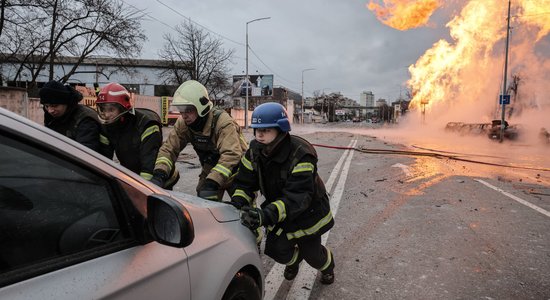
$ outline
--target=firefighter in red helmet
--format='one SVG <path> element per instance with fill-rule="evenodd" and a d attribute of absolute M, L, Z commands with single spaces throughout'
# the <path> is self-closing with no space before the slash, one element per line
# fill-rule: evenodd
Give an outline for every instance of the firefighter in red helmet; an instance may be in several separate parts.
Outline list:
<path fill-rule="evenodd" d="M 97 97 L 96 104 L 100 122 L 102 123 L 104 134 L 100 140 L 103 146 L 108 149 L 107 156 L 112 159 L 114 152 L 121 165 L 122 165 L 136 173 L 147 180 L 151 179 L 158 151 L 162 143 L 161 121 L 159 116 L 153 111 L 143 108 L 134 108 L 130 102 L 131 96 L 127 89 L 118 83 L 110 83 L 100 89 Z"/>

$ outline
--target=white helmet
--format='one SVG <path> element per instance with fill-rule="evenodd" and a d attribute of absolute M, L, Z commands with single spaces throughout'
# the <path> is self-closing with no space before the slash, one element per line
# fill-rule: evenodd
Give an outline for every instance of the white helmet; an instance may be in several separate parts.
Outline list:
<path fill-rule="evenodd" d="M 174 94 L 173 98 L 172 105 L 176 106 L 184 106 L 191 105 L 195 107 L 198 113 L 199 117 L 205 116 L 211 109 L 213 105 L 209 98 L 208 93 L 206 89 L 202 84 L 197 81 L 193 80 L 188 80 L 180 85 Z"/>

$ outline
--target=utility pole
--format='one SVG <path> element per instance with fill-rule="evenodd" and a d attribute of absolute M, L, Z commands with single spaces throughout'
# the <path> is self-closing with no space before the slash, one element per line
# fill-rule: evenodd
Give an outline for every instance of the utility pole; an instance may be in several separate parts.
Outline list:
<path fill-rule="evenodd" d="M 500 97 L 501 105 L 501 123 L 499 143 L 503 141 L 505 125 L 505 97 L 507 93 L 507 75 L 508 59 L 509 43 L 510 21 L 510 16 L 511 0 L 509 0 L 508 7 L 508 12 L 506 32 L 505 60 L 504 73 L 502 92 Z"/>

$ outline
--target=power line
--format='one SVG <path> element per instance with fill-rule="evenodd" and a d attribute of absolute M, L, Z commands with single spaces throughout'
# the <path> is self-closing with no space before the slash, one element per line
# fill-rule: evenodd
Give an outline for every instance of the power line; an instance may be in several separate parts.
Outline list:
<path fill-rule="evenodd" d="M 185 18 L 190 22 L 191 22 L 204 29 L 227 40 L 239 45 L 244 46 L 245 46 L 243 43 L 235 41 L 221 34 L 216 32 L 197 22 L 192 20 L 191 18 L 184 15 L 175 9 L 171 7 L 159 0 L 156 0 L 156 1 L 172 11 L 177 14 Z"/>
<path fill-rule="evenodd" d="M 178 15 L 184 18 L 202 28 L 222 38 L 241 46 L 247 46 L 243 44 L 227 37 L 210 29 L 203 25 L 197 22 L 192 20 L 190 17 L 186 16 L 177 10 L 159 0 L 155 0 L 159 3 Z M 293 82 L 278 74 L 269 67 L 253 50 L 249 45 L 249 48 L 253 54 L 269 71 L 275 75 L 280 79 L 288 83 L 294 85 L 298 83 Z M 175 28 L 161 21 L 147 13 L 148 16 L 157 21 L 176 31 L 178 31 Z M 123 0 L 122 1 L 131 6 L 137 9 L 136 7 L 130 4 Z M 259 70 L 258 66 L 256 66 Z"/>
<path fill-rule="evenodd" d="M 249 44 L 249 48 L 250 50 L 257 59 L 271 72 L 275 75 L 276 75 L 285 81 L 291 84 L 298 84 L 295 82 L 293 82 L 278 74 L 274 71 L 268 66 L 264 62 L 254 51 Z"/>

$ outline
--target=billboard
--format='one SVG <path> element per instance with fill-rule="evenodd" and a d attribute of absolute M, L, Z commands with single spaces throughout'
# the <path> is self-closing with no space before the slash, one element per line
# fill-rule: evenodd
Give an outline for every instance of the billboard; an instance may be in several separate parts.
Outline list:
<path fill-rule="evenodd" d="M 271 96 L 273 91 L 273 75 L 249 75 L 249 82 L 245 82 L 245 75 L 233 75 L 233 96 L 246 96 L 247 84 L 248 86 L 248 96 Z"/>

